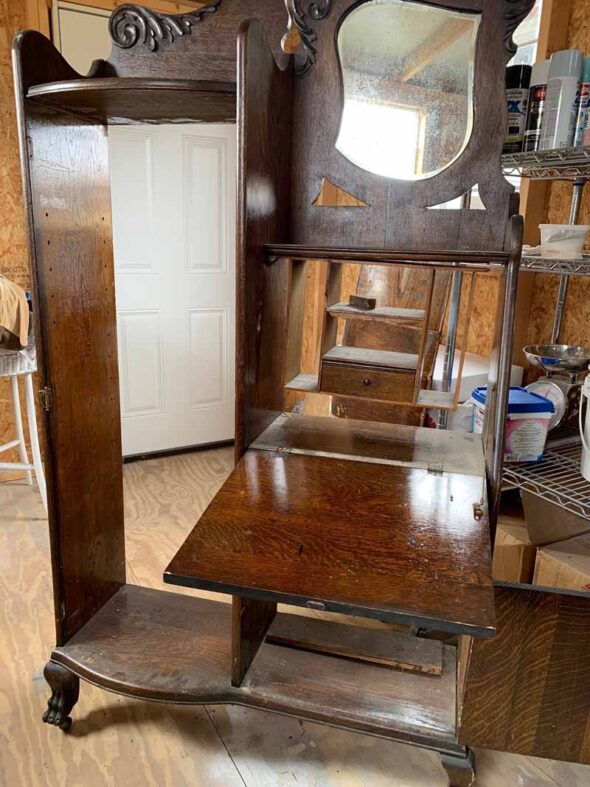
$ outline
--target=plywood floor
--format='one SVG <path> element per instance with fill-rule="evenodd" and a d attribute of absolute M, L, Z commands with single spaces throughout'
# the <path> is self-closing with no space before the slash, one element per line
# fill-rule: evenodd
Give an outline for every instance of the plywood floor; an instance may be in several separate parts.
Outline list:
<path fill-rule="evenodd" d="M 175 707 L 125 699 L 82 683 L 80 700 L 73 713 L 74 725 L 68 735 L 40 723 L 48 694 L 41 672 L 53 642 L 53 627 L 47 525 L 38 495 L 24 484 L 0 484 L 0 785 L 8 787 L 96 787 L 106 785 L 133 787 L 245 787 L 444 787 L 447 781 L 436 755 L 407 746 L 243 708 L 211 707 Z M 231 449 L 220 449 L 125 465 L 125 489 L 128 526 L 128 560 L 130 581 L 161 588 L 161 572 L 194 524 L 197 517 L 231 469 Z M 487 787 L 579 787 L 590 784 L 590 768 L 478 750 L 478 786 Z"/>

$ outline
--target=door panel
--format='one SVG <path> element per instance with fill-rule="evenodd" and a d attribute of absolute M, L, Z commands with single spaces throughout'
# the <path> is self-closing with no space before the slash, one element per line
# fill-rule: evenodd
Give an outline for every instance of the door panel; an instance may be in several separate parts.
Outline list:
<path fill-rule="evenodd" d="M 590 594 L 498 583 L 495 589 L 497 635 L 493 640 L 474 640 L 469 669 L 459 738 L 462 744 L 536 756 L 590 764 Z"/>
<path fill-rule="evenodd" d="M 229 396 L 228 383 L 228 361 L 227 357 L 229 308 L 213 308 L 211 309 L 188 309 L 187 314 L 187 322 L 189 350 L 189 399 L 191 408 L 199 408 L 226 404 Z M 203 369 L 212 370 L 206 374 L 201 373 Z"/>
<path fill-rule="evenodd" d="M 123 454 L 130 455 L 200 445 L 234 438 L 235 270 L 235 125 L 192 125 L 154 127 L 115 127 L 110 130 L 110 146 L 122 423 Z"/>
<path fill-rule="evenodd" d="M 227 163 L 228 157 L 227 140 L 201 135 L 183 134 L 183 170 L 186 174 L 185 221 L 186 245 L 186 264 L 187 272 L 196 274 L 209 273 L 226 273 L 228 264 L 227 233 L 227 212 L 224 208 L 227 202 Z"/>
<path fill-rule="evenodd" d="M 118 322 L 120 354 L 119 359 L 121 386 L 121 409 L 127 415 L 161 414 L 163 410 L 163 370 L 162 366 L 160 315 L 160 311 L 149 311 L 125 312 L 119 311 Z"/>

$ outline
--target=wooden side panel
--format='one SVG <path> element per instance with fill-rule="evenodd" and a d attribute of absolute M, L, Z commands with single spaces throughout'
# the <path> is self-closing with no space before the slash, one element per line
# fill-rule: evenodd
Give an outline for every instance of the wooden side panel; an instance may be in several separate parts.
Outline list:
<path fill-rule="evenodd" d="M 464 744 L 529 755 L 585 763 L 590 761 L 590 594 L 542 590 L 534 587 L 501 585 L 495 588 L 497 631 L 495 639 L 485 642 L 474 639 L 459 739 Z"/>
<path fill-rule="evenodd" d="M 232 628 L 231 635 L 232 649 L 231 682 L 232 686 L 239 687 L 265 639 L 266 633 L 276 614 L 277 607 L 275 603 L 236 596 L 232 596 Z"/>
<path fill-rule="evenodd" d="M 288 299 L 289 265 L 280 261 L 269 267 L 265 265 L 262 250 L 263 244 L 286 241 L 290 186 L 289 169 L 290 155 L 292 72 L 278 69 L 264 35 L 262 24 L 250 20 L 242 26 L 239 39 L 238 102 L 239 195 L 237 273 L 237 332 L 236 457 L 240 457 L 246 448 L 283 409 L 283 378 L 288 328 Z"/>
<path fill-rule="evenodd" d="M 20 140 L 34 287 L 37 345 L 40 356 L 41 385 L 51 388 L 51 409 L 46 415 L 47 441 L 46 459 L 55 607 L 58 643 L 64 643 L 99 610 L 125 581 L 122 474 L 114 286 L 107 142 L 106 129 L 68 115 L 34 107 L 22 98 L 41 54 L 47 56 L 47 72 L 56 78 L 70 76 L 57 52 L 39 34 L 27 33 L 17 42 L 15 62 Z"/>

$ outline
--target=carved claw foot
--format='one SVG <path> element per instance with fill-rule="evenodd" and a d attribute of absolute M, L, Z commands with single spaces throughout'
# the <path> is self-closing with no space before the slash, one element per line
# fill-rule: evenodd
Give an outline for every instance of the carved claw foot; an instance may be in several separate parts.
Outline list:
<path fill-rule="evenodd" d="M 449 778 L 449 787 L 470 787 L 475 784 L 476 775 L 475 770 L 475 758 L 473 752 L 467 748 L 465 757 L 445 755 L 441 754 L 441 763 Z"/>
<path fill-rule="evenodd" d="M 52 691 L 52 695 L 48 701 L 48 707 L 43 716 L 43 722 L 54 725 L 65 731 L 71 727 L 72 720 L 69 714 L 79 698 L 79 678 L 73 673 L 64 667 L 49 660 L 44 669 L 44 676 Z"/>

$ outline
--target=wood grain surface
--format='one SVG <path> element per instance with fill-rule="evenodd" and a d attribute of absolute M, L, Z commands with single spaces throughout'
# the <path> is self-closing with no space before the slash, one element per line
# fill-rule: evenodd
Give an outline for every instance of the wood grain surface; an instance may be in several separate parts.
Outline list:
<path fill-rule="evenodd" d="M 57 641 L 64 642 L 90 618 L 126 580 L 116 324 L 107 128 L 49 108 L 32 105 L 24 97 L 30 86 L 40 81 L 72 79 L 77 75 L 53 46 L 39 33 L 28 31 L 17 36 L 14 45 L 15 78 L 20 149 L 31 269 L 33 278 L 35 328 L 41 384 L 50 388 L 51 407 L 43 413 L 46 438 L 45 461 L 52 549 L 54 601 Z"/>
<path fill-rule="evenodd" d="M 373 630 L 331 621 L 314 619 L 295 614 L 282 614 L 271 623 L 266 636 L 267 643 L 333 655 L 358 661 L 378 664 L 391 668 L 416 672 L 423 674 L 440 676 L 443 671 L 443 647 L 440 641 L 410 636 L 406 633 Z"/>
<path fill-rule="evenodd" d="M 277 605 L 271 602 L 233 596 L 232 601 L 231 658 L 231 680 L 232 686 L 239 687 L 265 639 L 266 633 L 276 614 Z"/>
<path fill-rule="evenodd" d="M 234 122 L 236 117 L 236 89 L 235 82 L 228 83 L 197 80 L 188 80 L 121 78 L 111 78 L 82 79 L 37 85 L 28 90 L 26 97 L 37 103 L 57 108 L 98 123 L 123 124 L 131 122 Z"/>
<path fill-rule="evenodd" d="M 436 473 L 409 467 L 386 466 L 303 455 L 285 455 L 251 450 L 244 456 L 166 570 L 165 582 L 305 606 L 318 604 L 323 609 L 410 623 L 419 618 L 424 626 L 480 636 L 494 636 L 494 616 L 487 517 L 475 520 L 473 505 L 485 496 L 485 482 L 479 477 Z"/>
<path fill-rule="evenodd" d="M 281 49 L 281 40 L 287 29 L 288 17 L 284 3 L 279 0 L 222 0 L 214 13 L 205 15 L 200 22 L 193 24 L 189 35 L 176 36 L 173 42 L 159 41 L 157 51 L 153 52 L 140 34 L 134 47 L 122 48 L 114 44 L 109 58 L 102 66 L 108 76 L 138 77 L 145 78 L 166 76 L 171 79 L 184 79 L 189 78 L 235 82 L 237 67 L 236 42 L 241 25 L 247 20 L 259 19 L 274 56 L 282 67 L 288 59 Z"/>
<path fill-rule="evenodd" d="M 54 585 L 58 641 L 65 641 L 125 582 L 119 402 L 107 141 L 105 129 L 57 112 L 48 119 L 46 109 L 39 112 L 30 107 L 26 127 L 21 125 L 21 134 L 33 137 L 34 156 L 23 162 L 30 197 L 29 222 L 35 286 L 38 347 L 41 357 L 42 383 L 51 389 L 52 408 L 45 416 L 48 452 L 46 463 L 55 572 Z"/>
<path fill-rule="evenodd" d="M 383 667 L 264 643 L 239 689 L 230 684 L 230 649 L 231 611 L 227 604 L 128 585 L 120 590 L 105 606 L 68 644 L 53 651 L 52 659 L 93 683 L 144 698 L 193 703 L 232 702 L 295 715 L 403 740 L 416 740 L 451 751 L 460 749 L 455 742 L 455 649 L 449 646 L 443 647 L 443 673 L 439 676 L 389 670 Z"/>
<path fill-rule="evenodd" d="M 460 737 L 471 744 L 518 753 L 589 763 L 590 756 L 590 593 L 561 593 L 524 586 L 500 585 L 494 589 L 498 624 L 496 638 L 488 643 L 474 642 L 467 682 Z"/>
<path fill-rule="evenodd" d="M 236 457 L 240 456 L 250 443 L 283 408 L 283 378 L 288 329 L 288 286 L 291 270 L 285 265 L 263 266 L 263 244 L 284 241 L 288 227 L 290 180 L 289 174 L 293 75 L 291 69 L 282 72 L 276 64 L 260 23 L 249 21 L 240 28 L 238 83 L 238 148 L 239 152 L 238 187 L 236 353 Z"/>

